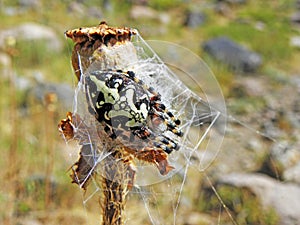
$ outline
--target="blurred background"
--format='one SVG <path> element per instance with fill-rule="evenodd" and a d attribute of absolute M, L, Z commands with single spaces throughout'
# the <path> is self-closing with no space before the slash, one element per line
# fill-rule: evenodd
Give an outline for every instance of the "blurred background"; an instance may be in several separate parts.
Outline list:
<path fill-rule="evenodd" d="M 161 40 L 175 43 L 190 49 L 207 63 L 216 77 L 221 87 L 229 114 L 228 130 L 218 158 L 205 173 L 212 179 L 208 181 L 205 177 L 194 171 L 188 177 L 175 224 L 197 225 L 202 224 L 300 224 L 300 142 L 299 138 L 300 116 L 300 1 L 292 0 L 122 0 L 51 1 L 43 0 L 0 0 L 0 132 L 0 176 L 3 180 L 0 190 L 0 224 L 96 224 L 99 217 L 96 200 L 92 211 L 83 206 L 83 193 L 76 185 L 71 184 L 68 170 L 77 157 L 76 149 L 71 144 L 67 145 L 58 133 L 57 125 L 61 118 L 65 118 L 66 112 L 72 110 L 73 94 L 76 83 L 70 60 L 73 44 L 63 36 L 65 30 L 86 26 L 94 26 L 104 19 L 111 26 L 125 26 L 138 29 L 144 39 Z M 143 204 L 137 199 L 132 199 L 135 203 L 128 206 L 128 214 L 134 219 L 128 220 L 127 224 L 152 224 L 147 215 L 139 211 Z M 161 224 L 173 224 L 165 220 Z M 228 212 L 221 206 L 225 203 Z M 219 196 L 212 189 L 217 189 Z"/>

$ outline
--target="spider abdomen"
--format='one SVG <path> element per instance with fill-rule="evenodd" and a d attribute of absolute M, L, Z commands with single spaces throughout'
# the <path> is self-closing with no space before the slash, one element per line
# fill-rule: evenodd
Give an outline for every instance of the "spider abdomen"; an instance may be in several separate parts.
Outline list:
<path fill-rule="evenodd" d="M 167 108 L 161 101 L 161 97 L 159 93 L 155 92 L 153 87 L 148 87 L 145 83 L 136 77 L 133 71 L 123 72 L 119 70 L 117 71 L 95 71 L 87 75 L 84 80 L 86 89 L 86 96 L 90 106 L 90 112 L 92 111 L 98 121 L 105 126 L 104 131 L 113 139 L 117 139 L 126 146 L 137 151 L 142 151 L 146 148 L 161 150 L 169 154 L 174 150 L 178 150 L 178 143 L 165 135 L 165 132 L 171 132 L 178 136 L 182 136 L 182 132 L 178 129 L 180 122 Z"/>
<path fill-rule="evenodd" d="M 134 127 L 143 126 L 147 123 L 149 107 L 150 103 L 149 98 L 145 90 L 123 73 L 110 71 L 100 72 L 102 71 L 96 71 L 87 76 L 85 80 L 87 88 L 87 98 L 90 103 L 99 122 L 103 121 L 107 122 L 116 128 L 120 127 L 124 129 L 129 130 Z"/>

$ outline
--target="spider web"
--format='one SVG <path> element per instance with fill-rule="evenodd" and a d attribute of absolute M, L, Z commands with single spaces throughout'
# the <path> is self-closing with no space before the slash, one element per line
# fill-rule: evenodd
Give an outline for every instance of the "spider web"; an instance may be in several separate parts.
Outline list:
<path fill-rule="evenodd" d="M 224 98 L 219 86 L 212 73 L 204 62 L 197 56 L 186 49 L 174 44 L 160 41 L 151 41 L 145 42 L 138 33 L 133 41 L 116 47 L 104 49 L 106 55 L 105 62 L 94 62 L 87 68 L 81 68 L 82 77 L 87 76 L 94 71 L 103 71 L 114 70 L 133 71 L 140 80 L 160 94 L 162 103 L 181 121 L 180 128 L 184 133 L 183 137 L 177 137 L 170 132 L 166 133 L 167 137 L 174 139 L 180 144 L 179 150 L 168 155 L 169 163 L 175 168 L 166 175 L 161 175 L 154 165 L 135 159 L 136 175 L 134 185 L 127 197 L 125 224 L 184 224 L 184 218 L 179 207 L 189 207 L 188 199 L 184 197 L 189 195 L 185 189 L 186 184 L 193 185 L 193 181 L 198 182 L 205 180 L 210 181 L 206 172 L 215 161 L 220 152 L 225 133 L 226 124 L 228 119 L 245 127 L 248 132 L 254 132 L 250 128 L 232 117 L 227 116 Z M 81 188 L 92 177 L 89 185 L 83 196 L 83 203 L 89 213 L 100 211 L 94 209 L 95 201 L 102 197 L 103 190 L 97 176 L 105 176 L 103 169 L 112 152 L 104 150 L 111 148 L 105 139 L 101 139 L 96 133 L 99 126 L 93 115 L 89 112 L 84 79 L 80 80 L 75 92 L 73 113 L 80 117 L 80 121 L 74 124 L 80 140 L 79 146 L 89 146 L 82 152 L 88 159 L 90 170 L 83 181 Z M 220 201 L 220 213 L 226 206 L 211 183 L 212 188 Z M 228 211 L 227 213 L 233 224 L 237 224 Z M 100 218 L 94 222 L 99 223 Z"/>

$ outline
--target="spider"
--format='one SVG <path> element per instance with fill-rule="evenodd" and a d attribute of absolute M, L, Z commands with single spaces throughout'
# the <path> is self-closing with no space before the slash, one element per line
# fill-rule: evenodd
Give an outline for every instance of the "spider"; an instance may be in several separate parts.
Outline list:
<path fill-rule="evenodd" d="M 180 122 L 166 107 L 161 101 L 161 97 L 152 87 L 148 87 L 144 82 L 137 78 L 134 72 L 117 70 L 118 71 L 95 71 L 86 76 L 84 81 L 86 90 L 86 96 L 89 107 L 89 112 L 95 116 L 99 123 L 103 125 L 105 131 L 111 139 L 123 145 L 128 152 L 134 155 L 139 159 L 146 161 L 155 163 L 158 167 L 161 174 L 165 175 L 173 168 L 164 162 L 167 157 L 165 153 L 169 154 L 174 150 L 178 150 L 179 146 L 175 141 L 165 135 L 169 131 L 180 137 L 184 134 L 179 129 Z M 163 129 L 160 125 L 164 124 Z"/>
<path fill-rule="evenodd" d="M 179 149 L 179 145 L 173 140 L 165 135 L 168 131 L 180 137 L 184 134 L 179 129 L 180 121 L 171 113 L 161 101 L 161 97 L 159 93 L 155 92 L 153 88 L 149 87 L 136 77 L 134 72 L 130 71 L 124 72 L 120 70 L 116 71 L 95 71 L 84 77 L 84 83 L 89 112 L 95 117 L 105 132 L 99 135 L 107 136 L 103 139 L 112 143 L 118 151 L 125 151 L 123 162 L 129 165 L 130 171 L 130 179 L 129 186 L 132 187 L 135 177 L 135 168 L 132 162 L 133 158 L 155 164 L 162 175 L 168 174 L 174 167 L 170 166 L 167 159 L 167 155 L 173 151 Z M 89 180 L 85 178 L 93 174 L 88 170 L 93 168 L 84 162 L 89 160 L 87 146 L 83 146 L 80 154 L 80 158 L 74 165 L 72 177 L 74 183 L 80 184 L 85 189 L 87 184 L 83 183 Z M 76 130 L 89 129 L 82 127 L 81 119 L 78 115 L 73 115 L 68 111 L 66 119 L 61 120 L 58 128 L 67 140 L 76 137 Z M 75 129 L 75 124 L 81 124 L 77 129 Z M 161 129 L 161 124 L 165 125 Z"/>
<path fill-rule="evenodd" d="M 94 116 L 97 122 L 97 129 L 99 140 L 113 147 L 113 151 L 119 154 L 118 158 L 130 167 L 130 183 L 133 184 L 135 175 L 134 166 L 132 160 L 136 159 L 150 163 L 155 164 L 162 175 L 168 174 L 173 168 L 168 162 L 168 154 L 179 149 L 176 136 L 180 138 L 183 134 L 179 128 L 180 124 L 180 120 L 173 115 L 162 102 L 160 94 L 140 80 L 133 71 L 128 71 L 112 69 L 98 70 L 84 70 L 96 61 L 106 63 L 105 57 L 98 54 L 102 52 L 103 48 L 111 49 L 115 46 L 123 45 L 130 42 L 131 36 L 138 33 L 134 30 L 126 27 L 122 28 L 110 27 L 105 22 L 101 22 L 97 27 L 86 27 L 65 31 L 67 37 L 72 39 L 75 43 L 72 55 L 72 63 L 75 73 L 79 82 L 82 82 L 88 105 L 88 110 L 90 114 Z M 86 137 L 82 136 L 95 132 L 91 127 L 85 127 L 84 122 L 79 115 L 68 113 L 66 119 L 62 120 L 59 125 L 59 129 L 66 139 L 74 139 L 83 144 Z M 94 167 L 87 165 L 89 160 L 87 152 L 89 147 L 82 145 L 79 159 L 74 165 L 72 177 L 73 182 L 81 185 L 85 177 L 89 177 L 93 172 Z M 119 68 L 116 64 L 114 68 Z M 79 127 L 75 126 L 80 123 Z"/>

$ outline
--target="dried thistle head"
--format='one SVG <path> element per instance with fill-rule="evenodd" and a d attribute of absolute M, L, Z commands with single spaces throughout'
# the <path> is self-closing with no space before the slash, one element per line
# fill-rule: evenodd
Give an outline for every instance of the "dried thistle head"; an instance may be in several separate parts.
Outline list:
<path fill-rule="evenodd" d="M 116 46 L 120 45 L 124 45 L 126 42 L 130 42 L 132 35 L 137 34 L 137 31 L 133 29 L 125 27 L 121 28 L 113 27 L 108 26 L 106 22 L 102 21 L 98 26 L 90 27 L 83 27 L 65 31 L 66 37 L 72 39 L 75 44 L 72 54 L 72 65 L 74 69 L 78 82 L 80 79 L 80 77 L 83 72 L 83 68 L 87 68 L 96 60 L 100 57 L 102 61 L 107 60 L 102 57 L 103 48 Z"/>
<path fill-rule="evenodd" d="M 67 37 L 72 39 L 76 44 L 88 41 L 98 40 L 102 40 L 102 43 L 106 45 L 113 45 L 119 42 L 130 41 L 132 35 L 136 34 L 136 30 L 125 27 L 121 28 L 113 27 L 108 26 L 106 22 L 102 21 L 98 26 L 90 27 L 83 27 L 65 31 L 65 34 Z"/>

